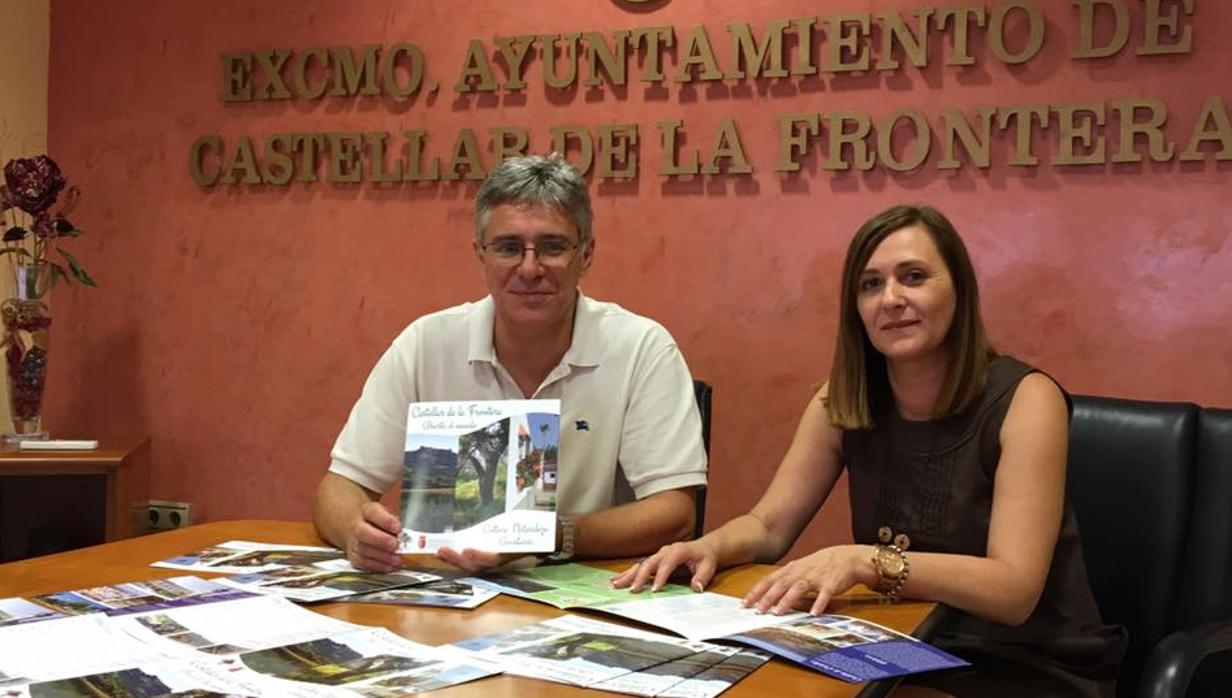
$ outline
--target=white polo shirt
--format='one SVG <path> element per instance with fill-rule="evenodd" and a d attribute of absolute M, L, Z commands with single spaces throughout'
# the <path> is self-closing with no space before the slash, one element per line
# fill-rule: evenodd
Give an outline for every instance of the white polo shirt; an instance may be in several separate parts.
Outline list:
<path fill-rule="evenodd" d="M 662 325 L 612 304 L 588 299 L 579 292 L 571 346 L 532 397 L 562 400 L 558 511 L 570 514 L 597 511 L 667 490 L 706 484 L 706 460 L 691 376 L 676 343 Z M 491 297 L 460 305 L 418 318 L 399 335 L 374 367 L 332 450 L 330 471 L 381 494 L 401 480 L 408 404 L 419 401 L 524 399 L 524 395 L 497 359 L 493 341 L 494 303 Z"/>

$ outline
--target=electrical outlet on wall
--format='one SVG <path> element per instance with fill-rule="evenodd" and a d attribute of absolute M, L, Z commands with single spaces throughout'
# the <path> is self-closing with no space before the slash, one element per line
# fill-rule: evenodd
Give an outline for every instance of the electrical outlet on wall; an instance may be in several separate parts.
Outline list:
<path fill-rule="evenodd" d="M 179 528 L 191 525 L 191 504 L 187 502 L 160 500 L 150 500 L 149 505 L 149 528 L 157 530 Z"/>

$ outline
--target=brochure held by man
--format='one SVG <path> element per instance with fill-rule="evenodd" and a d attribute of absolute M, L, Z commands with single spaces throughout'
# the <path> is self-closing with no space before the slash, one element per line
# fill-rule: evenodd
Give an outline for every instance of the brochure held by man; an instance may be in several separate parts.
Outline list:
<path fill-rule="evenodd" d="M 548 553 L 555 548 L 556 522 L 556 488 L 559 464 L 559 400 L 517 400 L 501 401 L 420 402 L 409 405 L 408 410 L 401 501 L 402 530 L 399 536 L 399 554 L 432 553 L 444 547 L 481 549 L 489 552 Z"/>

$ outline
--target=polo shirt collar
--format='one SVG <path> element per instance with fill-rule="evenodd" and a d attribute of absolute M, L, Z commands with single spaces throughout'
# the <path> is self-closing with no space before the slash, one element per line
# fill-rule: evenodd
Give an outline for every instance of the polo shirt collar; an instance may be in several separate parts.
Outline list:
<path fill-rule="evenodd" d="M 562 363 L 583 367 L 598 366 L 602 349 L 598 341 L 598 326 L 602 310 L 598 303 L 587 298 L 579 288 L 570 348 L 566 352 L 562 359 Z"/>
<path fill-rule="evenodd" d="M 578 295 L 571 344 L 562 359 L 562 364 L 577 366 L 598 366 L 601 351 L 596 332 L 602 310 L 597 302 L 590 300 L 578 288 Z M 496 357 L 493 336 L 495 308 L 493 299 L 490 295 L 476 303 L 468 321 L 468 345 L 467 358 L 468 362 L 481 361 L 496 364 Z"/>

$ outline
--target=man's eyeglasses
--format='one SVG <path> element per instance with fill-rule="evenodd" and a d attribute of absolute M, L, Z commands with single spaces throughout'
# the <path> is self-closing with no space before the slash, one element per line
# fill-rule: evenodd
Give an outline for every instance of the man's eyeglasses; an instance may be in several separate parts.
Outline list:
<path fill-rule="evenodd" d="M 527 245 L 516 239 L 500 239 L 480 245 L 485 258 L 491 262 L 504 265 L 519 265 L 528 251 L 536 258 L 539 264 L 546 266 L 564 266 L 570 262 L 581 243 L 564 240 L 546 240 L 534 245 Z"/>

